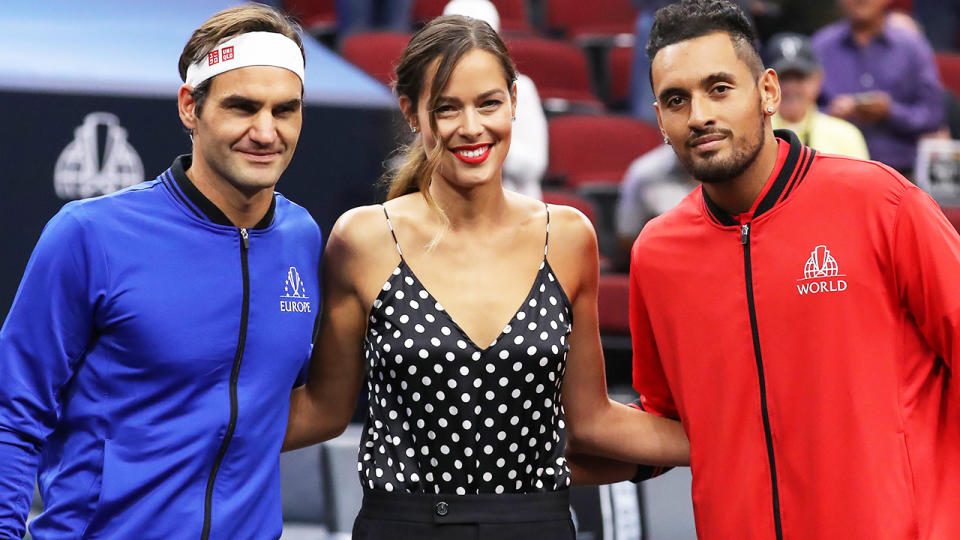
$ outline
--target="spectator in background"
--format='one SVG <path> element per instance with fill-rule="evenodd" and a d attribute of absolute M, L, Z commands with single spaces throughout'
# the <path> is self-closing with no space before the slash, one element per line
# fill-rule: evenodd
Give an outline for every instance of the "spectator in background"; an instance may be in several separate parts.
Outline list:
<path fill-rule="evenodd" d="M 890 0 L 840 0 L 847 19 L 820 30 L 813 38 L 814 49 L 823 62 L 824 78 L 821 100 L 826 104 L 828 114 L 851 121 L 861 128 L 872 158 L 884 162 L 909 176 L 914 166 L 918 139 L 925 133 L 936 131 L 943 124 L 943 99 L 931 48 L 922 35 L 888 23 L 887 10 Z"/>
<path fill-rule="evenodd" d="M 868 150 L 862 134 L 856 126 L 844 120 L 819 112 L 816 101 L 821 89 L 823 74 L 821 65 L 808 38 L 800 34 L 783 33 L 772 36 L 764 51 L 765 64 L 776 71 L 779 77 L 781 92 L 781 102 L 779 110 L 772 118 L 773 129 L 789 129 L 797 134 L 802 143 L 820 151 L 864 159 L 869 159 Z"/>
<path fill-rule="evenodd" d="M 631 163 L 620 185 L 616 211 L 615 226 L 621 255 L 615 263 L 619 266 L 628 266 L 630 249 L 646 222 L 678 204 L 697 184 L 680 162 L 672 148 L 666 144 L 646 152 Z"/>
<path fill-rule="evenodd" d="M 548 164 L 548 131 L 547 122 L 535 83 L 529 77 L 519 73 L 515 82 L 517 95 L 511 147 L 503 166 L 502 178 L 504 188 L 539 200 L 542 199 L 541 180 Z M 461 15 L 484 21 L 490 25 L 496 32 L 500 33 L 500 18 L 496 7 L 488 0 L 453 0 L 444 7 L 443 15 Z"/>

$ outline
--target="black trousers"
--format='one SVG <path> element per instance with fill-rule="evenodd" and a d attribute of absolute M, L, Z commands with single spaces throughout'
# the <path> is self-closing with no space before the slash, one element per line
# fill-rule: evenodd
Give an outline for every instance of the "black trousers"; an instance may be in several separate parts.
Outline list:
<path fill-rule="evenodd" d="M 569 508 L 569 494 L 567 490 L 547 493 L 513 494 L 443 495 L 398 493 L 365 490 L 362 506 L 353 526 L 353 540 L 574 540 L 576 535 Z"/>

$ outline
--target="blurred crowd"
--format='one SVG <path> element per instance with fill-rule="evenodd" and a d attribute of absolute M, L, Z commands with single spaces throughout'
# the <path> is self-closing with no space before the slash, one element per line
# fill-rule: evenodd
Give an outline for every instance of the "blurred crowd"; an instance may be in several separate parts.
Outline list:
<path fill-rule="evenodd" d="M 661 139 L 649 79 L 649 64 L 644 49 L 656 10 L 668 4 L 670 0 L 451 0 L 276 0 L 270 3 L 295 16 L 309 33 L 384 84 L 391 84 L 393 64 L 412 33 L 429 19 L 444 14 L 461 14 L 484 20 L 503 35 L 519 68 L 518 109 L 511 151 L 503 169 L 507 188 L 550 202 L 574 205 L 592 219 L 598 233 L 605 271 L 624 271 L 630 245 L 646 222 L 676 204 L 696 185 Z M 820 151 L 882 161 L 913 179 L 919 141 L 926 138 L 960 139 L 959 79 L 960 0 L 736 0 L 754 18 L 764 62 L 779 74 L 783 97 L 773 127 L 793 130 L 804 143 Z"/>

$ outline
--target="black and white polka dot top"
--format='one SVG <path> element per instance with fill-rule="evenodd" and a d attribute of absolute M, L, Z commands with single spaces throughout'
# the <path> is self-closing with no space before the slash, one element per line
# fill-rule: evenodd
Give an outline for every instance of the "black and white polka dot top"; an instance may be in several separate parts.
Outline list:
<path fill-rule="evenodd" d="M 564 412 L 559 399 L 572 323 L 571 305 L 547 261 L 547 250 L 527 297 L 494 342 L 483 348 L 474 343 L 419 281 L 405 261 L 397 243 L 400 261 L 372 305 L 364 345 L 370 410 L 359 449 L 358 469 L 362 485 L 368 489 L 398 492 L 459 494 L 547 492 L 568 488 L 571 474 L 563 456 L 565 441 Z M 549 236 L 549 206 L 545 233 Z M 394 229 L 384 208 L 392 235 Z"/>

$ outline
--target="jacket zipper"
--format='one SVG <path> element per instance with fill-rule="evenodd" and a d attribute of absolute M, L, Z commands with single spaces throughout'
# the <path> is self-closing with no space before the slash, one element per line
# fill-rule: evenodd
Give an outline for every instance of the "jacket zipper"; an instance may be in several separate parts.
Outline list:
<path fill-rule="evenodd" d="M 237 392 L 238 377 L 245 346 L 249 309 L 249 299 L 250 293 L 248 260 L 249 240 L 248 229 L 239 227 L 239 233 L 241 237 L 241 261 L 243 288 L 241 317 L 238 341 L 229 384 L 230 408 L 230 415 L 227 429 L 218 451 L 207 482 L 204 509 L 204 520 L 201 539 L 208 540 L 210 535 L 212 510 L 212 497 L 217 474 L 233 435 L 236 427 L 238 413 Z"/>
<path fill-rule="evenodd" d="M 777 540 L 783 539 L 777 478 L 774 451 L 766 395 L 766 386 L 760 344 L 753 290 L 750 245 L 750 223 L 741 224 L 741 242 L 743 246 L 746 289 L 755 356 L 758 374 L 762 416 L 766 441 L 767 452 L 770 468 L 775 529 Z"/>

